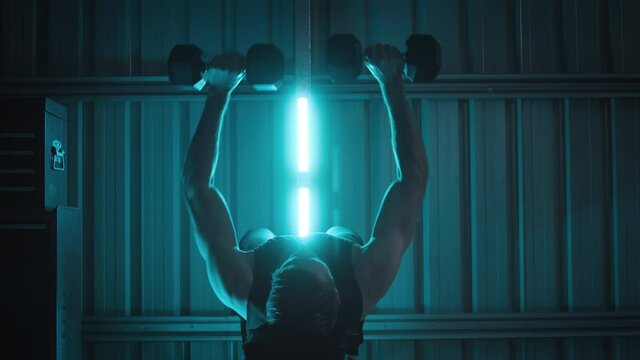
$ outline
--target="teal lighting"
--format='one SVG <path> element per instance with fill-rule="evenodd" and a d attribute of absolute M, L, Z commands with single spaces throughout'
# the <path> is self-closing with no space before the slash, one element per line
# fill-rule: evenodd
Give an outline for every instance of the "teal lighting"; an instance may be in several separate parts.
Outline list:
<path fill-rule="evenodd" d="M 302 96 L 297 98 L 297 145 L 298 167 L 298 234 L 301 237 L 306 237 L 310 232 L 310 189 L 307 185 L 309 180 L 308 175 L 310 170 L 309 159 L 309 102 L 307 97 Z"/>
<path fill-rule="evenodd" d="M 298 154 L 298 171 L 302 173 L 309 172 L 309 150 L 308 145 L 309 141 L 309 133 L 308 99 L 305 97 L 299 97 L 297 100 L 297 122 Z"/>
<path fill-rule="evenodd" d="M 307 236 L 310 232 L 310 189 L 306 187 L 302 187 L 298 189 L 298 224 L 299 226 L 298 231 L 298 235 L 302 237 Z"/>

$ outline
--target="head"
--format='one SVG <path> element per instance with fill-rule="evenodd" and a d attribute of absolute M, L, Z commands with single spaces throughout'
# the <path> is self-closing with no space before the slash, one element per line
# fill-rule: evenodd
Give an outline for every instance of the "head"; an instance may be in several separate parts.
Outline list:
<path fill-rule="evenodd" d="M 294 254 L 275 271 L 272 276 L 272 286 L 266 304 L 267 320 L 268 324 L 293 333 L 308 336 L 326 336 L 332 331 L 336 323 L 338 309 L 340 302 L 339 295 L 330 271 L 326 264 L 319 259 L 308 254 Z"/>

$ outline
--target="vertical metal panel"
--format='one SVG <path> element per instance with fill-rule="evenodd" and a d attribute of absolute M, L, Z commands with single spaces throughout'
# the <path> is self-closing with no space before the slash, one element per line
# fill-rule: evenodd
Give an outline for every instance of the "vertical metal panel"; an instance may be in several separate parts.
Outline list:
<path fill-rule="evenodd" d="M 457 340 L 446 340 L 442 341 L 436 340 L 429 340 L 421 342 L 424 354 L 423 355 L 425 359 L 452 359 L 452 360 L 468 358 L 467 349 L 467 341 Z"/>
<path fill-rule="evenodd" d="M 517 359 L 538 360 L 547 360 L 561 359 L 562 355 L 559 351 L 559 341 L 555 339 L 528 339 L 524 340 L 518 340 L 514 341 L 516 348 Z"/>
<path fill-rule="evenodd" d="M 467 235 L 468 224 L 466 213 L 466 186 L 468 179 L 464 169 L 468 167 L 465 152 L 467 139 L 465 135 L 468 124 L 467 111 L 460 102 L 452 100 L 422 101 L 422 132 L 429 159 L 429 182 L 427 187 L 426 200 L 423 208 L 424 264 L 424 308 L 427 313 L 453 313 L 469 311 L 469 245 Z"/>
<path fill-rule="evenodd" d="M 238 239 L 242 237 L 248 230 L 261 227 L 270 227 L 274 216 L 272 206 L 274 199 L 278 194 L 273 194 L 273 176 L 274 168 L 272 162 L 273 147 L 284 144 L 274 144 L 272 133 L 274 126 L 275 120 L 272 114 L 270 103 L 263 101 L 256 101 L 244 106 L 236 106 L 234 113 L 235 117 L 232 121 L 236 127 L 236 136 L 233 142 L 235 147 L 237 173 L 235 175 L 236 192 L 234 197 L 235 207 L 234 219 Z"/>
<path fill-rule="evenodd" d="M 389 359 L 393 358 L 398 359 L 412 359 L 416 358 L 415 349 L 415 341 L 372 341 L 368 347 L 367 359 L 375 360 L 380 359 Z"/>
<path fill-rule="evenodd" d="M 563 341 L 563 347 L 565 358 L 569 360 L 578 359 L 586 359 L 590 360 L 605 359 L 609 357 L 609 343 L 610 339 L 596 338 L 568 338 Z"/>
<path fill-rule="evenodd" d="M 109 262 L 114 264 L 115 268 L 113 272 L 115 276 L 115 308 L 117 314 L 131 314 L 131 261 L 131 248 L 132 233 L 132 199 L 131 185 L 134 183 L 131 178 L 131 146 L 132 142 L 131 137 L 133 133 L 131 127 L 131 110 L 129 102 L 113 104 L 114 112 L 111 119 L 104 119 L 100 121 L 111 123 L 114 128 L 111 134 L 107 133 L 107 137 L 112 137 L 104 150 L 107 157 L 102 164 L 113 176 L 113 188 L 112 192 L 113 206 L 113 220 L 106 225 L 114 228 L 114 237 L 109 239 L 104 239 L 106 243 L 114 243 L 114 260 Z"/>
<path fill-rule="evenodd" d="M 166 74 L 166 60 L 171 49 L 175 44 L 187 42 L 188 19 L 185 3 L 168 0 L 139 0 L 141 9 L 140 26 L 140 53 L 142 66 L 140 70 L 140 75 L 149 75 Z"/>
<path fill-rule="evenodd" d="M 405 43 L 412 31 L 412 0 L 398 0 L 394 1 L 374 0 L 370 0 L 366 2 L 367 10 L 367 37 L 364 47 L 376 43 L 385 43 L 393 45 L 404 51 L 405 47 Z"/>
<path fill-rule="evenodd" d="M 48 24 L 56 24 L 48 27 L 46 42 L 47 46 L 47 75 L 51 76 L 68 75 L 82 75 L 82 66 L 84 54 L 83 52 L 84 34 L 84 1 L 74 0 L 63 0 L 55 2 L 55 6 L 49 7 L 48 20 Z"/>
<path fill-rule="evenodd" d="M 229 14 L 234 2 L 229 2 L 221 0 L 212 1 L 210 0 L 191 0 L 187 2 L 187 16 L 184 20 L 186 23 L 187 38 L 183 41 L 192 43 L 202 48 L 204 52 L 210 55 L 214 55 L 226 50 L 232 50 L 232 45 L 229 38 L 231 34 L 229 30 L 233 24 L 233 20 Z"/>
<path fill-rule="evenodd" d="M 364 47 L 368 46 L 369 42 L 367 35 L 367 17 L 361 15 L 367 13 L 366 0 L 339 1 L 312 1 L 311 37 L 313 42 L 312 51 L 312 72 L 322 74 L 326 72 L 325 58 L 326 50 L 326 42 L 330 35 L 337 34 L 352 33 L 358 38 Z"/>
<path fill-rule="evenodd" d="M 638 26 L 637 15 L 640 11 L 640 2 L 633 0 L 609 0 L 609 7 L 610 23 L 609 33 L 612 59 L 612 70 L 616 73 L 638 73 L 640 70 L 640 49 L 637 45 L 640 34 L 640 26 Z"/>
<path fill-rule="evenodd" d="M 505 340 L 492 339 L 488 340 L 473 340 L 469 341 L 469 346 L 473 349 L 472 356 L 473 359 L 506 359 L 513 358 L 512 349 L 512 340 Z"/>
<path fill-rule="evenodd" d="M 238 1 L 233 1 L 234 11 L 234 26 L 233 31 L 235 43 L 233 48 L 244 55 L 253 43 L 268 42 L 271 40 L 272 11 L 271 6 L 271 2 L 267 1 L 257 2 L 249 0 L 242 0 Z"/>
<path fill-rule="evenodd" d="M 114 251 L 115 239 L 114 234 L 115 226 L 115 219 L 113 218 L 116 214 L 113 201 L 115 197 L 106 194 L 114 194 L 114 190 L 111 186 L 115 183 L 114 158 L 115 147 L 109 144 L 113 139 L 115 124 L 113 118 L 114 105 L 99 104 L 95 108 L 96 122 L 94 126 L 94 139 L 95 149 L 93 161 L 101 165 L 94 168 L 94 190 L 98 195 L 93 200 L 100 204 L 93 214 L 95 227 L 93 236 L 95 252 L 94 256 L 95 264 L 95 312 L 102 314 L 116 314 L 115 302 L 116 298 L 116 283 L 114 278 L 116 257 Z"/>
<path fill-rule="evenodd" d="M 330 35 L 344 33 L 353 33 L 364 45 L 369 43 L 367 24 L 367 17 L 361 15 L 366 13 L 368 2 L 364 0 L 345 1 L 335 0 L 333 1 L 327 2 L 329 9 Z M 318 46 L 319 44 L 314 45 Z"/>
<path fill-rule="evenodd" d="M 562 205 L 561 196 L 562 185 L 560 181 L 562 148 L 561 130 L 562 120 L 559 104 L 551 100 L 523 100 L 522 105 L 522 179 L 523 189 L 522 198 L 523 226 L 520 230 L 524 237 L 524 262 L 522 271 L 524 272 L 523 303 L 525 311 L 556 311 L 561 309 L 563 285 L 559 276 L 562 272 L 561 266 L 562 224 L 560 209 Z"/>
<path fill-rule="evenodd" d="M 270 102 L 271 116 L 270 135 L 272 143 L 271 152 L 272 198 L 272 215 L 270 219 L 272 232 L 279 234 L 292 233 L 297 232 L 297 218 L 293 215 L 297 213 L 297 192 L 292 193 L 296 188 L 296 181 L 294 174 L 297 170 L 297 126 L 297 115 L 295 98 L 291 98 L 283 101 Z M 309 155 L 310 165 L 318 164 L 318 159 L 326 155 L 321 152 L 320 143 L 314 136 L 310 136 Z M 319 118 L 312 100 L 309 109 L 309 131 L 319 132 Z M 322 215 L 317 213 L 310 215 L 315 219 Z M 322 228 L 317 228 L 313 231 L 322 231 Z M 319 197 L 320 193 L 314 196 Z M 283 216 L 280 214 L 288 214 Z"/>
<path fill-rule="evenodd" d="M 188 344 L 184 342 L 178 342 L 174 343 L 170 342 L 160 342 L 156 343 L 150 342 L 152 343 L 141 343 L 141 357 L 139 358 L 153 360 L 151 359 L 167 358 L 181 360 L 185 359 L 185 349 Z"/>
<path fill-rule="evenodd" d="M 609 30 L 609 22 L 607 1 L 601 0 L 563 0 L 563 11 L 564 41 L 566 61 L 566 73 L 604 73 L 610 71 L 609 52 L 609 39 L 606 35 Z"/>
<path fill-rule="evenodd" d="M 142 178 L 142 158 L 141 154 L 142 150 L 142 103 L 132 103 L 130 111 L 131 112 L 130 129 L 131 133 L 128 140 L 130 141 L 129 153 L 124 155 L 129 158 L 131 168 L 129 181 L 130 183 L 130 208 L 129 213 L 131 217 L 130 222 L 131 249 L 129 250 L 131 258 L 127 260 L 131 263 L 131 287 L 130 291 L 131 297 L 130 303 L 131 307 L 131 314 L 136 315 L 141 315 L 143 310 L 142 301 L 142 249 L 142 189 L 144 185 L 141 180 Z"/>
<path fill-rule="evenodd" d="M 513 191 L 511 180 L 514 173 L 509 156 L 513 139 L 513 114 L 508 114 L 505 101 L 480 101 L 472 100 L 470 105 L 469 132 L 470 165 L 471 255 L 471 303 L 473 312 L 510 312 L 513 308 L 514 281 L 512 276 L 515 272 L 512 267 L 514 237 L 510 226 L 513 222 L 510 209 L 513 203 Z M 496 343 L 476 341 L 471 343 L 472 352 L 476 356 L 487 353 L 508 356 L 508 343 Z"/>
<path fill-rule="evenodd" d="M 181 149 L 179 138 L 182 120 L 178 113 L 179 104 L 174 102 L 142 103 L 141 114 L 141 214 L 141 261 L 141 309 L 143 315 L 176 315 L 180 313 L 182 285 L 180 281 L 180 242 L 185 238 L 186 218 L 182 213 L 185 209 L 179 194 L 180 188 L 179 176 L 184 153 Z M 166 356 L 177 359 L 183 351 L 184 343 L 168 343 L 152 344 L 144 343 L 141 349 L 142 358 L 151 359 Z"/>
<path fill-rule="evenodd" d="M 519 70 L 523 73 L 561 73 L 563 69 L 563 29 L 562 2 L 555 0 L 516 0 L 517 22 L 515 38 L 519 52 Z"/>
<path fill-rule="evenodd" d="M 35 20 L 38 15 L 38 5 L 36 0 L 29 1 L 4 1 L 2 4 L 2 50 L 3 54 L 2 59 L 2 63 L 3 67 L 2 76 L 6 77 L 13 76 L 34 76 L 37 74 L 36 61 L 38 55 L 37 42 L 39 26 Z"/>
<path fill-rule="evenodd" d="M 83 269 L 82 283 L 83 293 L 83 315 L 92 315 L 95 311 L 94 301 L 95 295 L 95 286 L 94 247 L 94 217 L 92 208 L 94 203 L 93 196 L 94 183 L 93 183 L 94 169 L 86 165 L 92 163 L 86 159 L 92 159 L 94 146 L 93 133 L 94 122 L 90 120 L 94 113 L 92 104 L 86 102 L 83 117 L 83 128 L 84 132 L 81 134 L 83 146 L 78 151 L 82 152 L 84 161 L 80 166 L 83 170 L 81 175 L 82 191 L 82 201 L 79 205 L 83 212 L 83 253 L 82 257 Z M 82 142 L 78 139 L 78 143 Z"/>
<path fill-rule="evenodd" d="M 138 24 L 137 19 L 133 14 L 136 2 L 125 0 L 110 1 L 106 0 L 95 0 L 92 8 L 95 21 L 91 25 L 93 31 L 91 61 L 93 75 L 131 75 L 132 51 L 133 36 L 132 27 Z M 151 39 L 143 39 L 151 43 Z M 152 14 L 144 13 L 145 17 Z"/>
<path fill-rule="evenodd" d="M 463 0 L 447 1 L 438 1 L 416 0 L 415 12 L 416 23 L 415 28 L 417 32 L 433 34 L 439 41 L 442 45 L 442 73 L 465 73 L 470 72 L 468 25 L 466 20 L 467 8 L 467 1 Z"/>
<path fill-rule="evenodd" d="M 281 0 L 269 2 L 271 7 L 269 10 L 270 14 L 269 35 L 268 41 L 274 43 L 283 53 L 285 61 L 285 73 L 292 73 L 294 68 L 293 60 L 294 48 L 295 32 L 291 30 L 294 29 L 294 5 L 296 0 Z"/>
<path fill-rule="evenodd" d="M 181 119 L 177 112 L 178 103 L 149 103 L 142 106 L 141 172 L 142 194 L 142 283 L 143 287 L 142 304 L 144 314 L 176 314 L 179 310 L 180 278 L 176 275 L 180 268 L 179 242 L 187 226 L 184 205 L 180 195 L 180 173 L 184 153 L 181 149 L 179 139 Z"/>
<path fill-rule="evenodd" d="M 613 241 L 615 242 L 613 258 L 618 260 L 614 262 L 617 286 L 617 292 L 614 297 L 616 310 L 638 310 L 640 306 L 640 283 L 637 277 L 640 272 L 640 244 L 638 240 L 640 232 L 640 103 L 636 100 L 627 100 L 619 99 L 614 102 L 615 111 L 612 115 L 613 157 L 613 170 L 614 208 Z"/>
<path fill-rule="evenodd" d="M 515 19 L 514 2 L 510 0 L 483 0 L 468 2 L 469 51 L 472 73 L 513 73 L 516 69 L 515 34 Z"/>
<path fill-rule="evenodd" d="M 107 359 L 133 359 L 140 358 L 139 344 L 133 343 L 100 343 L 92 345 L 89 349 L 92 353 L 90 358 L 98 360 Z M 85 351 L 84 358 L 87 358 L 87 351 Z"/>
<path fill-rule="evenodd" d="M 82 195 L 83 184 L 82 180 L 83 174 L 83 169 L 82 165 L 84 162 L 83 158 L 84 154 L 83 147 L 84 133 L 84 116 L 85 106 L 84 102 L 78 101 L 62 103 L 68 109 L 68 149 L 67 160 L 69 173 L 68 178 L 69 183 L 67 204 L 71 207 L 81 208 L 83 201 Z"/>
<path fill-rule="evenodd" d="M 365 242 L 369 240 L 373 220 L 370 213 L 379 206 L 380 199 L 370 198 L 368 176 L 368 171 L 372 165 L 369 159 L 370 143 L 369 129 L 372 125 L 366 114 L 366 103 L 359 101 L 341 101 L 336 103 L 326 102 L 321 102 L 315 107 L 319 113 L 314 116 L 320 128 L 319 137 L 311 136 L 317 140 L 314 144 L 315 154 L 314 158 L 318 160 L 318 169 L 312 172 L 313 176 L 323 176 L 313 182 L 317 190 L 314 198 L 318 200 L 317 214 L 321 221 L 316 231 L 324 231 L 334 225 L 340 225 L 353 229 Z M 373 121 L 381 121 L 388 126 L 383 119 L 377 119 Z"/>
<path fill-rule="evenodd" d="M 634 337 L 627 338 L 614 338 L 614 359 L 617 360 L 635 359 L 640 357 L 640 338 Z"/>
<path fill-rule="evenodd" d="M 567 192 L 571 196 L 568 204 L 572 231 L 569 240 L 571 245 L 568 249 L 571 260 L 567 265 L 570 269 L 571 276 L 568 276 L 569 310 L 607 310 L 609 302 L 609 291 L 608 262 L 609 255 L 608 238 L 609 240 L 607 212 L 608 202 L 607 180 L 608 165 L 606 143 L 606 129 L 604 105 L 600 100 L 571 100 L 568 102 L 569 110 L 568 127 L 565 131 L 570 140 L 567 149 L 571 162 L 566 165 L 570 175 Z"/>
<path fill-rule="evenodd" d="M 471 195 L 470 199 L 471 217 L 472 307 L 473 312 L 488 312 L 511 311 L 514 305 L 513 250 L 515 241 L 512 227 L 515 219 L 512 210 L 514 199 L 514 192 L 512 180 L 514 173 L 511 160 L 515 126 L 513 109 L 508 109 L 506 101 L 472 101 L 470 112 L 470 141 Z"/>
<path fill-rule="evenodd" d="M 244 359 L 241 344 L 238 342 L 226 341 L 228 342 L 193 342 L 189 343 L 189 348 L 185 349 L 185 358 L 196 360 L 201 360 L 216 358 L 236 360 Z"/>

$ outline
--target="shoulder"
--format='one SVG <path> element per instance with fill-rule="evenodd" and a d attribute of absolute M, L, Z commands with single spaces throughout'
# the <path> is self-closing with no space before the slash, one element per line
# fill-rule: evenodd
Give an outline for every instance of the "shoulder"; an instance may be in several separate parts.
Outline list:
<path fill-rule="evenodd" d="M 236 248 L 228 250 L 218 256 L 218 260 L 212 261 L 210 257 L 206 256 L 204 258 L 210 284 L 215 294 L 223 304 L 238 313 L 241 317 L 246 319 L 246 306 L 253 281 L 253 276 L 252 271 L 254 259 L 254 254 L 250 252 L 245 252 Z"/>
<path fill-rule="evenodd" d="M 401 234 L 386 234 L 385 242 L 373 237 L 365 246 L 360 249 L 360 253 L 355 255 L 356 261 L 354 265 L 354 270 L 355 276 L 362 293 L 363 303 L 363 316 L 371 311 L 379 300 L 383 297 L 390 287 L 398 272 L 403 255 L 405 250 L 403 246 L 397 246 L 402 243 Z"/>

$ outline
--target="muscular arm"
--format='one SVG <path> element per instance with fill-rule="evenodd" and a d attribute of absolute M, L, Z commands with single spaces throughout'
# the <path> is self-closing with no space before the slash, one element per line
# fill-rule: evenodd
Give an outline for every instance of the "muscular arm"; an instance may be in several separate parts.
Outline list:
<path fill-rule="evenodd" d="M 219 140 L 225 113 L 233 86 L 229 88 L 222 86 L 217 89 L 213 86 L 207 98 L 202 116 L 191 143 L 183 170 L 183 188 L 195 233 L 196 245 L 205 262 L 210 284 L 221 302 L 246 318 L 246 303 L 252 279 L 252 256 L 237 249 L 235 230 L 224 199 L 213 182 L 218 158 Z"/>
<path fill-rule="evenodd" d="M 424 146 L 416 120 L 406 98 L 398 69 L 384 69 L 384 65 L 369 64 L 367 64 L 379 81 L 386 106 L 388 111 L 391 129 L 391 144 L 396 164 L 397 174 L 396 178 L 389 187 L 381 204 L 370 241 L 364 246 L 362 254 L 355 268 L 356 277 L 363 293 L 363 317 L 372 310 L 376 302 L 380 300 L 388 290 L 397 274 L 402 258 L 414 235 L 419 218 L 426 187 L 428 172 L 427 160 Z M 373 55 L 372 62 L 380 61 L 380 58 L 399 56 L 399 53 L 385 54 L 383 49 L 383 54 Z M 382 72 L 376 75 L 376 70 Z"/>

